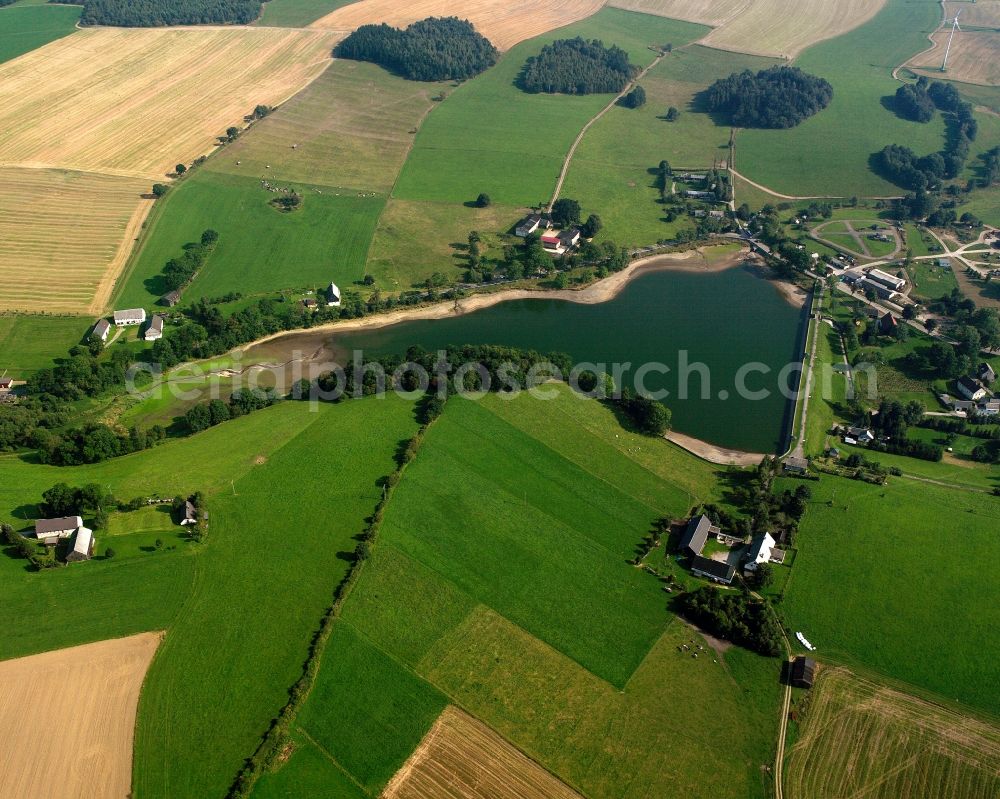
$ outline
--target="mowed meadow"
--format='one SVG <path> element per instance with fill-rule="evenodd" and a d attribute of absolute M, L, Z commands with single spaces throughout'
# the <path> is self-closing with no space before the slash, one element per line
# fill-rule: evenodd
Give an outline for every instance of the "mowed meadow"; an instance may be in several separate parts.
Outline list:
<path fill-rule="evenodd" d="M 990 570 L 978 566 L 1000 558 L 1000 544 L 995 533 L 1000 523 L 1000 499 L 972 490 L 958 490 L 898 477 L 883 487 L 825 476 L 816 486 L 796 540 L 799 552 L 781 609 L 791 629 L 802 630 L 824 659 L 870 669 L 930 692 L 936 698 L 1000 716 L 1000 698 L 994 688 L 1000 678 L 1000 669 L 994 659 L 984 655 L 1000 646 L 1000 609 L 994 599 L 994 581 Z"/>
<path fill-rule="evenodd" d="M 0 8 L 0 63 L 13 59 L 59 38 L 73 33 L 81 12 L 80 6 L 64 5 L 50 5 L 40 0 L 21 0 L 11 5 Z"/>
<path fill-rule="evenodd" d="M 593 798 L 662 795 L 718 797 L 765 795 L 761 765 L 771 758 L 779 698 L 778 662 L 733 649 L 719 657 L 707 649 L 696 659 L 679 646 L 698 637 L 671 614 L 659 582 L 627 563 L 655 517 L 685 514 L 689 502 L 712 495 L 713 469 L 668 445 L 623 431 L 609 409 L 557 387 L 553 400 L 484 398 L 481 402 L 453 399 L 429 431 L 390 499 L 379 536 L 326 647 L 315 687 L 297 719 L 295 755 L 284 766 L 261 781 L 255 796 L 266 797 L 314 772 L 316 757 L 325 753 L 362 796 L 377 797 L 451 703 L 463 709 L 575 790 Z M 435 760 L 434 770 L 455 768 L 455 778 L 438 774 L 447 785 L 461 779 L 461 759 Z"/>

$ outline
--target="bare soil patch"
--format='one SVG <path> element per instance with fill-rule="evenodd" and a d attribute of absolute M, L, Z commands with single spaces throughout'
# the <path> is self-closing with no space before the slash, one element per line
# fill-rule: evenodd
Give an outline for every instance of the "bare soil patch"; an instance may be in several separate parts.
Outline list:
<path fill-rule="evenodd" d="M 431 16 L 457 15 L 472 22 L 478 31 L 492 42 L 498 49 L 505 50 L 520 42 L 593 15 L 604 5 L 604 0 L 469 0 L 458 7 L 447 0 L 413 0 L 404 4 L 394 0 L 363 0 L 338 9 L 313 23 L 311 27 L 331 30 L 350 31 L 362 25 L 385 22 L 395 27 L 402 27 Z"/>
<path fill-rule="evenodd" d="M 41 797 L 48 799 L 123 799 L 130 795 L 134 728 L 139 694 L 147 669 L 163 635 L 157 632 L 136 635 L 0 662 L 0 738 L 5 743 L 0 751 L 0 796 L 10 799 Z"/>
<path fill-rule="evenodd" d="M 381 799 L 581 799 L 580 795 L 514 747 L 486 725 L 453 706 L 449 706 L 442 713 L 422 742 L 381 794 Z"/>

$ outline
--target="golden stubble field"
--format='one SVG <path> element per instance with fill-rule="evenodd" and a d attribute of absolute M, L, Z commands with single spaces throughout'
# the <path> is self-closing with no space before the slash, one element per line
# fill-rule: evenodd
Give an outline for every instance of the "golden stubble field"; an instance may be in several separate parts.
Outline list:
<path fill-rule="evenodd" d="M 241 121 L 257 104 L 276 105 L 300 90 L 327 67 L 337 35 L 319 31 L 246 28 L 137 29 L 85 29 L 0 66 L 0 165 L 43 166 L 160 179 L 178 163 L 186 163 L 211 150 L 216 137 Z"/>
<path fill-rule="evenodd" d="M 841 799 L 845 797 L 864 797 L 868 799 L 927 799 L 931 797 L 960 797 L 964 799 L 995 799 L 1000 793 L 1000 728 L 860 678 L 843 668 L 823 668 L 810 695 L 800 736 L 790 751 L 785 776 L 785 795 L 790 799 Z"/>
<path fill-rule="evenodd" d="M 447 0 L 412 0 L 403 4 L 397 0 L 362 0 L 336 10 L 313 23 L 312 28 L 349 31 L 365 24 L 385 22 L 398 28 L 430 16 L 458 16 L 473 23 L 478 31 L 487 38 L 500 50 L 506 50 L 520 42 L 592 15 L 605 5 L 604 0 L 469 0 L 459 3 Z"/>
<path fill-rule="evenodd" d="M 611 0 L 610 5 L 630 10 L 700 23 L 713 26 L 713 30 L 700 41 L 704 45 L 721 49 L 757 55 L 793 58 L 810 45 L 838 36 L 867 22 L 885 5 L 885 0 L 741 0 Z"/>
<path fill-rule="evenodd" d="M 10 799 L 121 799 L 130 795 L 134 728 L 139 693 L 149 665 L 162 637 L 158 632 L 126 637 L 0 662 L 0 796 Z"/>
<path fill-rule="evenodd" d="M 0 66 L 0 310 L 96 313 L 104 310 L 115 281 L 130 254 L 135 239 L 152 204 L 142 197 L 178 163 L 186 164 L 213 150 L 217 138 L 231 126 L 240 126 L 257 104 L 277 105 L 301 90 L 328 67 L 338 34 L 329 31 L 230 27 L 174 29 L 84 29 Z"/>
<path fill-rule="evenodd" d="M 519 751 L 487 726 L 455 707 L 450 706 L 445 709 L 412 755 L 383 791 L 380 799 L 583 799 L 580 795 Z"/>
<path fill-rule="evenodd" d="M 940 69 L 950 32 L 950 26 L 939 30 L 931 36 L 935 47 L 916 56 L 909 64 L 916 70 L 931 77 L 945 77 L 950 80 L 989 86 L 1000 86 L 1000 32 L 960 31 L 955 34 L 946 73 L 941 73 Z M 960 24 L 965 24 L 964 13 L 960 19 Z"/>
<path fill-rule="evenodd" d="M 1000 0 L 978 0 L 974 2 L 963 0 L 959 2 L 945 1 L 945 15 L 950 21 L 958 12 L 960 26 L 970 28 L 975 27 L 1000 28 Z"/>
<path fill-rule="evenodd" d="M 0 308 L 98 314 L 108 301 L 115 279 L 124 264 L 152 201 L 142 196 L 149 191 L 149 183 L 142 179 L 63 170 L 0 167 Z"/>

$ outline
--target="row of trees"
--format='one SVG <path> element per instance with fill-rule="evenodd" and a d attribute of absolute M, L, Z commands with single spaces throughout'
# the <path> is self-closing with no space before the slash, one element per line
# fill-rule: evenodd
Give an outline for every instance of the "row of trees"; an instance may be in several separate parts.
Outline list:
<path fill-rule="evenodd" d="M 825 79 L 806 73 L 795 67 L 776 66 L 755 73 L 746 70 L 716 81 L 703 94 L 704 103 L 710 111 L 727 115 L 734 126 L 749 128 L 791 128 L 828 106 L 833 96 L 833 88 Z"/>
<path fill-rule="evenodd" d="M 29 444 L 35 448 L 40 462 L 60 466 L 92 464 L 152 447 L 161 442 L 166 436 L 166 430 L 158 424 L 144 430 L 133 426 L 123 433 L 101 423 L 92 423 L 58 432 L 45 428 L 36 428 L 31 434 Z"/>
<path fill-rule="evenodd" d="M 162 271 L 162 279 L 164 290 L 169 291 L 179 290 L 191 282 L 215 247 L 218 240 L 219 235 L 215 230 L 207 229 L 201 234 L 200 241 L 186 244 L 184 248 L 184 254 L 179 258 L 172 258 L 165 265 Z"/>
<path fill-rule="evenodd" d="M 498 51 L 487 39 L 477 32 L 470 22 L 453 17 L 429 18 L 412 24 L 405 29 L 394 28 L 386 24 L 361 26 L 339 44 L 333 52 L 339 57 L 376 63 L 408 79 L 424 81 L 463 80 L 473 77 L 494 65 L 499 57 Z"/>
<path fill-rule="evenodd" d="M 194 25 L 227 23 L 248 24 L 259 16 L 261 9 L 261 0 L 84 0 L 84 8 L 80 20 L 81 25 L 100 25 L 124 27 L 154 27 L 178 25 Z"/>
<path fill-rule="evenodd" d="M 617 93 L 623 91 L 638 71 L 629 61 L 628 53 L 616 46 L 606 47 L 601 40 L 586 40 L 581 37 L 558 40 L 542 48 L 538 55 L 530 57 L 525 64 L 517 80 L 517 84 L 522 90 L 532 93 L 557 93 L 572 94 Z"/>
<path fill-rule="evenodd" d="M 193 406 L 185 413 L 185 423 L 188 430 L 193 434 L 231 419 L 239 417 L 270 406 L 279 400 L 278 394 L 272 389 L 256 389 L 236 390 L 225 403 L 220 399 L 213 399 L 208 402 Z"/>

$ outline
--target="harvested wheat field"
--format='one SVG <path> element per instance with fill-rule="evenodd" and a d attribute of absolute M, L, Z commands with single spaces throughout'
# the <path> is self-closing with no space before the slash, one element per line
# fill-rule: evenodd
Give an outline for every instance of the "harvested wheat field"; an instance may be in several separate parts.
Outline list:
<path fill-rule="evenodd" d="M 143 179 L 62 170 L 0 167 L 0 310 L 11 310 L 95 313 L 103 309 L 152 201 L 142 197 L 150 185 Z"/>
<path fill-rule="evenodd" d="M 956 799 L 995 799 L 1000 793 L 1000 729 L 974 719 L 867 681 L 842 668 L 824 668 L 806 701 L 808 705 L 799 739 L 791 749 L 785 776 L 785 795 L 791 799 L 838 799 L 863 796 L 867 799 L 925 799 L 929 797 L 952 797 Z"/>
<path fill-rule="evenodd" d="M 458 5 L 448 0 L 414 0 L 405 4 L 394 0 L 362 0 L 341 8 L 314 22 L 311 27 L 344 31 L 349 31 L 365 24 L 384 22 L 397 27 L 404 26 L 427 17 L 456 15 L 473 23 L 477 30 L 501 50 L 506 50 L 522 41 L 593 15 L 605 4 L 604 0 L 469 0 Z"/>
<path fill-rule="evenodd" d="M 258 104 L 276 105 L 301 89 L 327 67 L 337 35 L 320 31 L 249 28 L 124 29 L 85 29 L 0 66 L 0 165 L 47 166 L 159 179 L 178 162 L 186 163 L 211 150 L 216 137 L 241 121 Z"/>
<path fill-rule="evenodd" d="M 158 632 L 126 637 L 0 662 L 0 739 L 5 743 L 0 750 L 0 795 L 6 799 L 123 799 L 130 795 L 134 728 L 139 693 L 149 665 L 162 636 Z"/>
<path fill-rule="evenodd" d="M 867 22 L 885 5 L 885 0 L 731 0 L 612 0 L 611 5 L 635 11 L 711 25 L 714 29 L 699 43 L 715 48 L 757 55 L 793 58 L 810 45 L 842 34 Z"/>
<path fill-rule="evenodd" d="M 990 86 L 1000 85 L 1000 33 L 962 31 L 955 34 L 946 73 L 941 73 L 940 68 L 950 32 L 950 28 L 939 30 L 933 34 L 934 48 L 918 55 L 910 64 L 916 71 L 934 77 L 946 77 L 950 80 Z M 964 22 L 964 16 L 959 21 Z"/>
<path fill-rule="evenodd" d="M 978 0 L 978 2 L 970 2 L 964 0 L 960 2 L 945 2 L 945 15 L 950 20 L 959 12 L 959 25 L 967 29 L 975 27 L 995 28 L 1000 30 L 1000 0 Z"/>
<path fill-rule="evenodd" d="M 380 799 L 582 799 L 581 796 L 515 748 L 484 724 L 453 706 L 449 706 L 442 713 L 416 750 L 384 789 Z"/>

